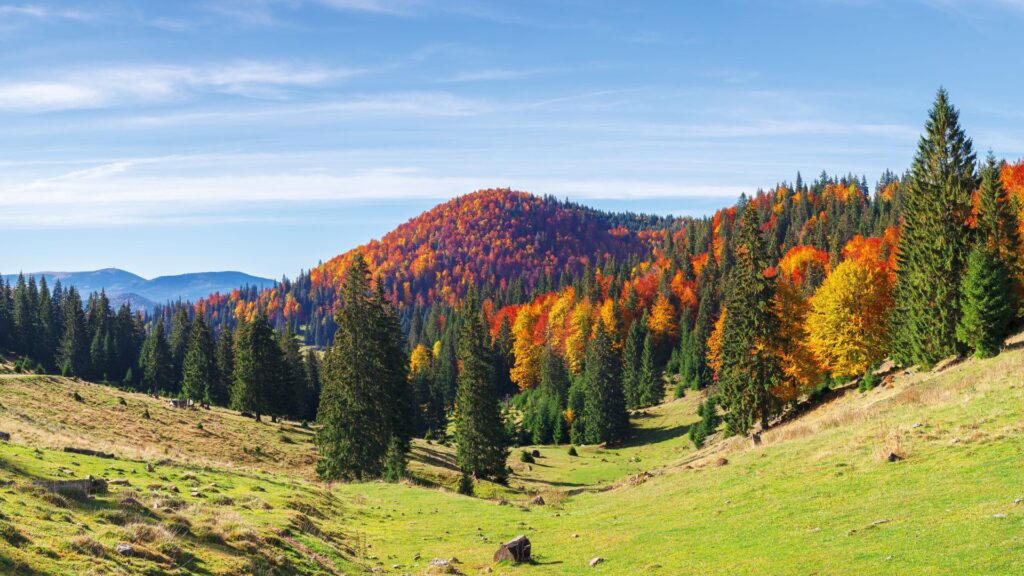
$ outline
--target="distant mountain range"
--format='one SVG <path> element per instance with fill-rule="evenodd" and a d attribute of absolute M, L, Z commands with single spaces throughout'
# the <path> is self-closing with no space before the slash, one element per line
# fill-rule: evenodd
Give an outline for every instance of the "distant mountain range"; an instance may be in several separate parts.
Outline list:
<path fill-rule="evenodd" d="M 225 293 L 245 285 L 261 288 L 273 286 L 277 281 L 234 271 L 189 273 L 147 279 L 116 267 L 93 271 L 69 272 L 45 271 L 25 274 L 24 276 L 45 277 L 51 289 L 58 279 L 64 287 L 73 286 L 84 295 L 96 291 L 105 290 L 114 305 L 118 306 L 123 302 L 127 302 L 134 308 L 153 308 L 156 304 L 179 300 L 195 301 L 216 292 Z M 18 279 L 16 275 L 4 275 L 5 282 L 13 282 Z"/>

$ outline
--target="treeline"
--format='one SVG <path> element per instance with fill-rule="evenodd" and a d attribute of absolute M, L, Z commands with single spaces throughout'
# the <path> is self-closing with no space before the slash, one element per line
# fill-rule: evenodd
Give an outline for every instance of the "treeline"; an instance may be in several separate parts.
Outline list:
<path fill-rule="evenodd" d="M 9 350 L 20 356 L 16 368 L 26 372 L 55 373 L 100 381 L 132 383 L 138 380 L 138 355 L 145 333 L 143 318 L 124 304 L 114 313 L 104 292 L 92 293 L 84 304 L 75 287 L 63 288 L 58 280 L 51 292 L 45 279 L 19 275 L 15 283 L 6 285 L 0 277 L 0 349 Z"/>
<path fill-rule="evenodd" d="M 202 405 L 224 406 L 251 413 L 259 420 L 265 415 L 312 422 L 316 417 L 320 391 L 320 361 L 315 349 L 301 350 L 299 339 L 288 329 L 278 333 L 272 328 L 265 314 L 259 314 L 251 321 L 239 323 L 233 330 L 222 330 L 215 336 L 201 307 L 177 304 L 172 317 L 170 330 L 165 329 L 163 317 L 156 319 L 142 346 L 139 361 L 140 372 L 139 389 L 154 395 L 162 394 L 191 400 Z"/>

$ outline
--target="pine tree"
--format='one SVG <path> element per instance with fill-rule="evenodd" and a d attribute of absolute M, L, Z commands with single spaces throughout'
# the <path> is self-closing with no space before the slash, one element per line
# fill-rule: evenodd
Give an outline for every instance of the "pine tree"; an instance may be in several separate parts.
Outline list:
<path fill-rule="evenodd" d="M 408 359 L 404 357 L 404 341 L 394 312 L 379 294 L 372 295 L 368 267 L 362 255 L 356 255 L 346 273 L 341 290 L 341 304 L 335 315 L 336 331 L 333 344 L 327 354 L 322 376 L 323 384 L 317 418 L 320 426 L 316 439 L 318 450 L 317 473 L 326 480 L 380 478 L 385 471 L 385 459 L 389 445 L 397 441 L 404 451 L 409 446 L 405 428 L 410 422 L 400 423 L 399 419 L 410 419 L 411 410 L 403 405 L 410 399 L 397 397 L 397 386 L 407 386 Z"/>
<path fill-rule="evenodd" d="M 603 322 L 599 321 L 595 335 L 589 344 L 584 375 L 585 391 L 582 419 L 585 438 L 587 443 L 612 443 L 624 439 L 628 432 L 629 422 L 621 382 L 621 369 L 617 356 L 612 347 L 612 342 Z"/>
<path fill-rule="evenodd" d="M 764 242 L 760 233 L 760 218 L 756 208 L 749 204 L 743 209 L 741 227 L 735 245 L 735 264 L 730 274 L 725 304 L 728 312 L 725 316 L 721 351 L 722 365 L 719 374 L 719 384 L 729 430 L 736 434 L 745 434 L 756 422 L 766 428 L 768 420 L 778 408 L 778 402 L 768 391 L 781 379 L 781 368 L 774 352 L 773 340 L 777 332 L 776 319 L 772 311 L 772 303 L 775 292 L 775 279 L 764 276 L 769 263 Z"/>
<path fill-rule="evenodd" d="M 63 309 L 64 323 L 62 336 L 57 355 L 57 362 L 62 374 L 84 376 L 89 372 L 89 356 L 87 326 L 80 297 L 76 289 L 72 286 L 66 293 Z"/>
<path fill-rule="evenodd" d="M 1014 315 L 1010 277 L 1006 266 L 993 248 L 979 244 L 970 254 L 966 273 L 962 285 L 962 294 L 963 310 L 957 329 L 957 336 L 960 341 L 972 349 L 977 357 L 984 358 L 998 354 Z"/>
<path fill-rule="evenodd" d="M 654 345 L 650 332 L 644 338 L 638 374 L 637 386 L 639 393 L 638 407 L 646 407 L 659 404 L 664 399 L 664 385 L 661 374 L 656 367 Z"/>
<path fill-rule="evenodd" d="M 54 354 L 57 343 L 56 338 L 59 333 L 54 331 L 53 309 L 51 305 L 51 295 L 47 285 L 46 279 L 44 275 L 40 279 L 38 296 L 36 304 L 37 328 L 36 340 L 33 353 L 34 359 L 46 369 L 54 369 Z"/>
<path fill-rule="evenodd" d="M 155 329 L 147 336 L 141 353 L 140 364 L 143 371 L 142 380 L 144 389 L 156 397 L 160 392 L 169 390 L 173 385 L 173 368 L 169 346 L 165 333 L 163 321 L 161 318 L 157 323 Z"/>
<path fill-rule="evenodd" d="M 210 400 L 212 404 L 219 406 L 227 406 L 230 401 L 234 378 L 234 340 L 232 331 L 225 327 L 217 340 L 215 356 L 216 364 L 216 378 L 213 382 L 210 389 Z"/>
<path fill-rule="evenodd" d="M 320 373 L 321 372 L 320 363 L 317 352 L 311 348 L 306 351 L 304 358 L 304 369 L 306 381 L 306 400 L 304 404 L 305 411 L 301 416 L 302 420 L 309 421 L 315 420 L 317 408 L 319 404 L 322 384 Z"/>
<path fill-rule="evenodd" d="M 622 372 L 622 386 L 627 409 L 633 409 L 641 406 L 641 365 L 642 347 L 646 340 L 643 328 L 643 321 L 635 320 L 630 325 L 623 349 Z"/>
<path fill-rule="evenodd" d="M 179 304 L 172 318 L 171 324 L 170 343 L 171 356 L 173 371 L 173 392 L 177 393 L 180 389 L 183 373 L 184 358 L 188 348 L 188 338 L 191 331 L 191 324 L 187 306 Z"/>
<path fill-rule="evenodd" d="M 961 309 L 961 278 L 971 244 L 971 236 L 968 221 L 971 209 L 970 193 L 975 189 L 975 157 L 971 142 L 959 125 L 957 110 L 950 104 L 945 90 L 940 89 L 929 115 L 925 134 L 920 141 L 903 199 L 905 205 L 899 247 L 893 337 L 893 355 L 900 363 L 915 363 L 926 367 L 958 351 L 956 331 Z"/>
<path fill-rule="evenodd" d="M 36 337 L 35 330 L 36 324 L 34 303 L 30 295 L 24 275 L 19 274 L 13 293 L 13 316 L 14 330 L 13 347 L 16 352 L 27 353 L 31 352 L 32 345 Z"/>
<path fill-rule="evenodd" d="M 1007 194 L 1002 185 L 999 165 L 990 151 L 980 173 L 981 184 L 978 194 L 978 203 L 976 233 L 978 243 L 992 252 L 1000 260 L 1011 280 L 1013 303 L 1017 316 L 1021 315 L 1024 309 L 1024 264 L 1020 257 L 1021 243 L 1019 234 L 1018 205 L 1016 198 Z"/>
<path fill-rule="evenodd" d="M 216 367 L 216 351 L 211 332 L 207 326 L 202 314 L 197 314 L 191 328 L 188 340 L 188 349 L 184 358 L 181 397 L 195 401 L 203 406 L 211 403 L 211 390 L 214 382 L 218 379 Z"/>
<path fill-rule="evenodd" d="M 462 331 L 459 336 L 458 360 L 461 368 L 458 378 L 458 388 L 456 400 L 456 426 L 457 462 L 463 473 L 479 478 L 492 478 L 501 482 L 507 477 L 506 464 L 508 451 L 497 393 L 494 384 L 492 356 L 487 343 L 488 337 L 475 295 L 471 293 L 464 303 Z"/>
<path fill-rule="evenodd" d="M 240 411 L 253 412 L 257 422 L 261 421 L 261 415 L 276 415 L 275 396 L 280 384 L 282 365 L 281 351 L 273 330 L 265 314 L 261 311 L 253 321 L 245 324 L 235 342 L 235 380 L 232 392 L 232 407 Z"/>
<path fill-rule="evenodd" d="M 288 326 L 281 334 L 279 342 L 282 353 L 282 377 L 279 394 L 280 413 L 296 419 L 301 419 L 307 410 L 306 402 L 308 401 L 307 378 L 306 371 L 298 339 Z"/>

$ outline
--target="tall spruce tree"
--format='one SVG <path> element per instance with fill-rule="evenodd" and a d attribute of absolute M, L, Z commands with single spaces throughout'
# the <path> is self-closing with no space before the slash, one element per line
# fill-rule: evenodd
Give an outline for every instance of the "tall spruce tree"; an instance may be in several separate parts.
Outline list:
<path fill-rule="evenodd" d="M 641 360 L 643 345 L 646 340 L 642 320 L 636 319 L 630 325 L 623 348 L 622 371 L 622 386 L 627 409 L 633 409 L 641 406 Z"/>
<path fill-rule="evenodd" d="M 1000 175 L 1000 166 L 990 151 L 980 173 L 980 184 L 976 223 L 977 242 L 992 251 L 1005 267 L 1013 285 L 1014 307 L 1018 316 L 1024 311 L 1024 299 L 1020 298 L 1024 291 L 1024 262 L 1020 257 L 1021 245 L 1018 214 L 1020 206 L 1016 197 L 1008 194 L 1003 187 Z"/>
<path fill-rule="evenodd" d="M 87 325 L 80 297 L 76 289 L 72 287 L 66 292 L 63 309 L 64 325 L 61 340 L 57 354 L 57 362 L 62 374 L 69 375 L 85 376 L 89 371 L 89 345 Z"/>
<path fill-rule="evenodd" d="M 145 391 L 157 397 L 161 391 L 168 391 L 173 385 L 173 369 L 169 345 L 165 333 L 163 320 L 159 319 L 155 328 L 146 338 L 141 354 L 140 363 L 142 371 L 142 381 Z"/>
<path fill-rule="evenodd" d="M 585 438 L 588 443 L 611 443 L 623 440 L 628 433 L 629 423 L 621 381 L 621 367 L 617 356 L 612 347 L 612 339 L 601 319 L 588 347 L 584 373 L 585 387 L 582 418 Z"/>
<path fill-rule="evenodd" d="M 660 403 L 664 397 L 664 384 L 656 363 L 654 345 L 652 337 L 649 332 L 644 338 L 639 368 L 637 374 L 638 406 L 643 407 L 653 406 Z"/>
<path fill-rule="evenodd" d="M 480 478 L 491 478 L 503 482 L 507 476 L 506 465 L 508 450 L 493 373 L 492 355 L 488 343 L 488 336 L 475 294 L 471 293 L 464 302 L 462 331 L 459 335 L 458 359 L 461 369 L 458 375 L 458 384 L 456 402 L 456 426 L 457 462 L 464 474 Z"/>
<path fill-rule="evenodd" d="M 385 462 L 389 446 L 399 445 L 400 449 L 407 450 L 408 437 L 404 437 L 405 428 L 396 429 L 397 421 L 409 414 L 400 403 L 409 399 L 396 397 L 396 382 L 407 380 L 407 360 L 404 356 L 404 342 L 392 309 L 372 292 L 368 267 L 362 255 L 355 255 L 347 271 L 341 290 L 341 304 L 335 315 L 336 331 L 333 344 L 327 353 L 322 376 L 323 384 L 317 418 L 320 425 L 316 439 L 318 450 L 317 473 L 326 480 L 380 478 L 385 471 Z"/>
<path fill-rule="evenodd" d="M 216 378 L 210 387 L 210 399 L 212 404 L 220 406 L 226 406 L 230 403 L 232 386 L 234 381 L 234 339 L 232 330 L 224 328 L 217 339 L 215 356 L 216 364 Z"/>
<path fill-rule="evenodd" d="M 958 351 L 956 329 L 961 314 L 962 278 L 971 244 L 971 232 L 967 224 L 971 209 L 971 193 L 976 186 L 975 168 L 976 160 L 971 141 L 959 125 L 958 111 L 952 106 L 945 90 L 940 89 L 929 115 L 904 192 L 904 218 L 897 257 L 896 309 L 893 318 L 893 357 L 903 364 L 915 363 L 927 367 Z"/>
<path fill-rule="evenodd" d="M 245 324 L 235 342 L 235 380 L 232 392 L 232 405 L 236 410 L 252 412 L 258 423 L 263 415 L 270 415 L 275 419 L 277 414 L 275 403 L 276 395 L 280 385 L 282 369 L 282 355 L 277 339 L 266 315 L 261 311 L 253 321 Z"/>
<path fill-rule="evenodd" d="M 962 296 L 963 308 L 957 329 L 957 336 L 960 341 L 972 349 L 977 357 L 990 357 L 998 354 L 1014 314 L 1012 302 L 1011 282 L 1008 269 L 995 250 L 980 243 L 969 254 L 967 270 L 962 283 Z"/>
<path fill-rule="evenodd" d="M 170 345 L 172 364 L 174 376 L 173 392 L 177 393 L 180 389 L 183 373 L 184 358 L 188 348 L 188 338 L 191 331 L 191 323 L 188 311 L 188 307 L 179 303 L 177 306 L 171 322 Z"/>
<path fill-rule="evenodd" d="M 307 409 L 306 403 L 308 400 L 307 377 L 304 363 L 298 340 L 289 326 L 280 335 L 279 343 L 282 353 L 282 375 L 278 400 L 281 414 L 289 416 L 295 419 L 302 419 Z"/>
<path fill-rule="evenodd" d="M 202 405 L 209 405 L 211 401 L 211 388 L 217 379 L 216 350 L 212 335 L 204 319 L 203 314 L 197 314 L 192 324 L 188 340 L 188 349 L 184 357 L 181 394 L 183 398 L 189 399 Z"/>
<path fill-rule="evenodd" d="M 311 348 L 306 351 L 304 358 L 304 369 L 306 380 L 306 400 L 304 404 L 305 411 L 300 418 L 305 421 L 310 421 L 315 420 L 320 398 L 322 385 L 321 380 L 321 374 L 320 361 L 316 350 Z"/>
<path fill-rule="evenodd" d="M 720 394 L 730 432 L 743 435 L 757 422 L 763 429 L 779 407 L 778 401 L 769 391 L 781 378 L 781 366 L 772 344 L 777 332 L 777 322 L 772 310 L 772 302 L 775 292 L 775 280 L 764 275 L 770 264 L 760 229 L 761 218 L 753 205 L 747 204 L 742 213 L 739 233 L 734 246 L 735 260 L 727 287 L 725 306 L 729 310 L 724 323 L 722 345 L 722 364 L 719 374 Z"/>

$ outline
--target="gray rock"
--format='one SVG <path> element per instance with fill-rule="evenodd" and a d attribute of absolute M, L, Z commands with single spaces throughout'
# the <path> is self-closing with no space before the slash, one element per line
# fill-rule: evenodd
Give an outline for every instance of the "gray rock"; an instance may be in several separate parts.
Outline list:
<path fill-rule="evenodd" d="M 589 566 L 594 567 L 598 565 L 599 564 L 604 562 L 604 558 L 600 557 L 595 557 L 589 561 Z"/>

